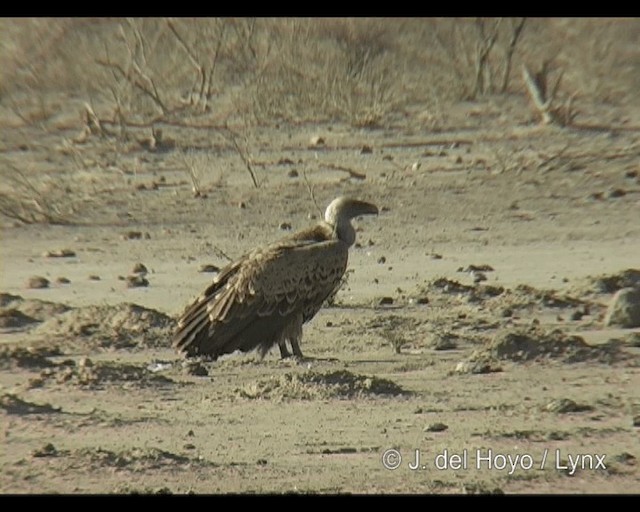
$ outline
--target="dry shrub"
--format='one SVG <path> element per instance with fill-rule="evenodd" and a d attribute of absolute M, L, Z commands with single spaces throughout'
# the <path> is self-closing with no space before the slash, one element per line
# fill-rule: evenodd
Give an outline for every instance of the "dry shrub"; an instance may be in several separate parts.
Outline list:
<path fill-rule="evenodd" d="M 145 122 L 160 119 L 208 116 L 223 123 L 234 108 L 233 98 L 243 97 L 258 121 L 344 120 L 356 126 L 375 126 L 400 110 L 417 105 L 439 118 L 451 102 L 491 94 L 526 90 L 517 71 L 524 62 L 535 66 L 551 58 L 564 70 L 566 90 L 597 100 L 614 101 L 633 99 L 640 83 L 640 19 L 529 19 L 512 45 L 520 20 L 516 18 L 381 19 L 377 18 L 319 19 L 299 18 L 134 18 L 92 18 L 0 19 L 0 91 L 3 103 L 13 109 L 26 123 L 45 122 L 72 95 L 96 105 L 114 121 Z"/>
<path fill-rule="evenodd" d="M 348 121 L 357 126 L 375 126 L 393 106 L 393 92 L 397 78 L 392 71 L 393 61 L 391 54 L 391 33 L 386 21 L 369 19 L 323 20 L 293 19 L 285 21 L 277 27 L 277 49 L 263 71 L 257 78 L 254 88 L 254 109 L 259 119 L 278 118 L 296 122 L 311 119 L 339 119 Z"/>
<path fill-rule="evenodd" d="M 38 223 L 59 224 L 69 224 L 75 211 L 74 202 L 70 193 L 71 189 L 61 181 L 40 177 L 34 177 L 32 173 L 27 173 L 8 162 L 0 163 L 0 215 L 28 224 Z"/>

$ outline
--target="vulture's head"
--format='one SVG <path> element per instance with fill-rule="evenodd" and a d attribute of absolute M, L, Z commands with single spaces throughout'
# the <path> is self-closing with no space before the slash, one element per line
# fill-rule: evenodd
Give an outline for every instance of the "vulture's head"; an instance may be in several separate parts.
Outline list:
<path fill-rule="evenodd" d="M 363 215 L 373 214 L 377 215 L 379 212 L 376 205 L 347 197 L 342 196 L 333 200 L 326 209 L 325 216 L 325 222 L 332 226 L 338 237 L 349 245 L 352 245 L 355 241 L 355 231 L 351 223 L 351 219 Z"/>

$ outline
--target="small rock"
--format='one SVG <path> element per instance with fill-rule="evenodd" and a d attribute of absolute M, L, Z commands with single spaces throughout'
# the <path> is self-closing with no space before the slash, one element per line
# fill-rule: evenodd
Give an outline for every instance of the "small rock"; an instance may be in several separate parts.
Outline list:
<path fill-rule="evenodd" d="M 313 146 L 321 146 L 325 145 L 325 139 L 320 136 L 312 136 L 310 140 L 310 145 Z"/>
<path fill-rule="evenodd" d="M 199 376 L 209 376 L 208 371 L 205 366 L 198 362 L 189 362 L 186 367 L 186 371 L 188 375 Z"/>
<path fill-rule="evenodd" d="M 299 177 L 299 174 L 297 170 L 295 169 L 291 169 L 287 174 L 288 177 L 291 178 L 295 178 Z"/>
<path fill-rule="evenodd" d="M 187 432 L 187 436 L 190 437 L 194 437 L 195 435 L 194 431 L 191 429 Z"/>
<path fill-rule="evenodd" d="M 48 288 L 50 283 L 48 279 L 40 276 L 33 276 L 28 279 L 27 284 L 27 288 L 34 289 L 39 289 Z"/>
<path fill-rule="evenodd" d="M 58 250 L 53 250 L 47 251 L 43 253 L 43 257 L 75 257 L 76 253 L 72 250 L 68 249 L 60 249 Z"/>
<path fill-rule="evenodd" d="M 241 209 L 246 209 L 246 203 L 242 201 L 241 200 L 238 204 L 238 207 Z"/>
<path fill-rule="evenodd" d="M 508 318 L 513 316 L 513 311 L 512 309 L 507 307 L 507 308 L 502 309 L 501 314 L 502 317 L 504 318 Z"/>
<path fill-rule="evenodd" d="M 184 449 L 191 450 L 195 449 L 197 447 L 193 444 L 191 443 L 187 443 L 183 445 Z"/>
<path fill-rule="evenodd" d="M 78 366 L 81 368 L 87 367 L 85 368 L 93 367 L 94 365 L 93 361 L 90 358 L 86 357 L 82 357 L 78 362 Z"/>
<path fill-rule="evenodd" d="M 628 465 L 635 465 L 636 463 L 636 457 L 630 453 L 628 452 L 623 452 L 613 457 L 613 459 L 617 462 Z"/>
<path fill-rule="evenodd" d="M 256 464 L 260 466 L 264 466 L 268 464 L 268 461 L 265 459 L 258 459 L 256 463 Z"/>
<path fill-rule="evenodd" d="M 457 348 L 456 340 L 458 336 L 447 334 L 437 334 L 432 340 L 430 344 L 431 348 L 438 351 L 452 350 Z"/>
<path fill-rule="evenodd" d="M 607 193 L 608 198 L 617 198 L 622 197 L 626 195 L 626 191 L 623 189 L 619 188 L 615 188 L 611 190 Z"/>
<path fill-rule="evenodd" d="M 421 296 L 416 298 L 415 301 L 416 304 L 428 304 L 429 302 L 429 298 L 425 295 L 426 296 Z"/>
<path fill-rule="evenodd" d="M 477 271 L 472 271 L 470 274 L 473 279 L 474 284 L 478 284 L 482 282 L 487 281 L 487 278 L 485 274 L 481 272 Z"/>
<path fill-rule="evenodd" d="M 581 320 L 584 315 L 583 311 L 577 310 L 570 315 L 570 319 L 573 321 L 577 321 Z"/>
<path fill-rule="evenodd" d="M 633 427 L 640 427 L 640 414 L 634 416 L 632 422 Z"/>
<path fill-rule="evenodd" d="M 201 265 L 198 271 L 198 272 L 205 273 L 216 273 L 220 271 L 220 269 L 218 266 L 211 264 L 205 264 Z"/>
<path fill-rule="evenodd" d="M 143 235 L 142 232 L 138 231 L 128 231 L 122 235 L 122 239 L 125 240 L 133 240 L 142 239 Z"/>
<path fill-rule="evenodd" d="M 131 275 L 126 277 L 126 284 L 127 288 L 146 287 L 149 285 L 149 281 L 141 275 Z"/>
<path fill-rule="evenodd" d="M 100 276 L 91 274 L 93 275 L 89 275 L 88 278 L 90 280 L 97 281 L 101 280 Z"/>
<path fill-rule="evenodd" d="M 371 147 L 367 145 L 363 145 L 360 151 L 361 154 L 371 154 L 373 151 Z"/>
<path fill-rule="evenodd" d="M 430 258 L 434 260 L 438 260 L 442 259 L 442 255 L 437 253 L 433 253 L 429 254 Z"/>
<path fill-rule="evenodd" d="M 58 451 L 52 443 L 48 443 L 41 448 L 35 450 L 31 453 L 33 457 L 55 457 L 58 455 Z"/>
<path fill-rule="evenodd" d="M 59 277 L 56 279 L 56 283 L 61 284 L 68 284 L 71 282 L 68 278 L 64 277 Z"/>
<path fill-rule="evenodd" d="M 393 303 L 393 298 L 391 297 L 386 296 L 381 298 L 380 298 L 378 302 L 378 305 L 392 305 Z"/>
<path fill-rule="evenodd" d="M 550 412 L 554 412 L 559 414 L 563 414 L 573 412 L 580 412 L 589 411 L 593 410 L 593 407 L 583 404 L 578 404 L 574 401 L 570 399 L 565 398 L 561 399 L 557 399 L 550 402 L 545 406 L 545 410 Z"/>
<path fill-rule="evenodd" d="M 386 257 L 384 256 L 382 256 L 378 258 L 377 262 L 378 264 L 382 264 L 386 263 Z"/>
<path fill-rule="evenodd" d="M 484 374 L 498 372 L 502 371 L 501 367 L 492 363 L 488 361 L 462 361 L 457 364 L 454 370 L 454 373 L 467 374 Z"/>
<path fill-rule="evenodd" d="M 134 265 L 132 272 L 134 274 L 146 274 L 148 271 L 145 265 L 139 262 Z"/>
<path fill-rule="evenodd" d="M 449 426 L 445 424 L 440 422 L 430 423 L 427 427 L 423 428 L 425 432 L 442 432 L 447 430 Z"/>
<path fill-rule="evenodd" d="M 290 223 L 286 222 L 282 222 L 279 226 L 279 229 L 288 231 L 292 229 L 292 227 Z"/>
<path fill-rule="evenodd" d="M 618 326 L 624 328 L 632 328 L 640 326 L 640 288 L 629 288 L 619 289 L 613 297 L 605 315 L 604 326 Z"/>

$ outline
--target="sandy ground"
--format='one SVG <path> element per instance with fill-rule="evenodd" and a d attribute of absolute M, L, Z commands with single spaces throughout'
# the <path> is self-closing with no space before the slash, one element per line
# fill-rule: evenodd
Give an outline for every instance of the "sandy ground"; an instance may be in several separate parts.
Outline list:
<path fill-rule="evenodd" d="M 616 289 L 639 281 L 640 257 L 640 129 L 640 110 L 604 108 L 576 129 L 559 130 L 532 124 L 523 98 L 457 106 L 445 130 L 435 134 L 422 127 L 418 110 L 384 128 L 364 131 L 338 125 L 281 126 L 256 132 L 253 156 L 260 188 L 254 188 L 243 164 L 208 131 L 165 128 L 166 135 L 209 156 L 206 172 L 199 178 L 207 197 L 195 197 L 177 150 L 149 151 L 133 140 L 115 153 L 111 141 L 91 139 L 70 152 L 65 144 L 79 129 L 66 117 L 47 131 L 22 128 L 5 115 L 1 149 L 6 160 L 27 168 L 33 177 L 49 176 L 68 187 L 66 201 L 76 206 L 73 225 L 20 224 L 4 219 L 1 248 L 0 417 L 0 491 L 6 493 L 185 492 L 458 493 L 631 493 L 640 490 L 640 329 L 605 327 L 602 319 Z M 310 185 L 320 209 L 342 193 L 377 203 L 382 214 L 357 220 L 358 244 L 351 251 L 348 280 L 332 306 L 325 307 L 305 328 L 302 346 L 308 361 L 280 361 L 276 349 L 262 361 L 254 354 L 236 354 L 215 362 L 184 362 L 169 346 L 175 317 L 213 278 L 201 265 L 221 266 L 251 248 L 283 236 L 282 222 L 297 230 L 312 224 L 320 215 L 309 194 Z M 126 286 L 137 262 L 145 265 L 148 286 Z M 33 289 L 26 284 L 33 275 L 49 279 L 49 288 Z M 73 250 L 72 257 L 47 257 L 46 251 Z M 322 136 L 324 145 L 309 144 L 313 136 Z M 481 271 L 487 281 L 473 282 Z"/>

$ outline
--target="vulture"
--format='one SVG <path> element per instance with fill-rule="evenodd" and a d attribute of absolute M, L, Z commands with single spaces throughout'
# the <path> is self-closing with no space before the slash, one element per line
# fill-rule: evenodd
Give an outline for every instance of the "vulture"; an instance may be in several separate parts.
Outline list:
<path fill-rule="evenodd" d="M 179 319 L 173 342 L 174 349 L 188 357 L 204 356 L 213 360 L 237 350 L 245 353 L 256 349 L 262 358 L 277 343 L 282 358 L 290 357 L 286 342 L 290 343 L 294 356 L 304 358 L 300 349 L 303 324 L 311 320 L 320 309 L 324 301 L 337 290 L 347 267 L 349 247 L 355 243 L 356 234 L 350 220 L 361 215 L 378 214 L 378 209 L 374 204 L 346 197 L 338 197 L 331 202 L 325 212 L 324 221 L 266 246 L 255 249 L 223 268 L 201 295 L 187 307 Z"/>

